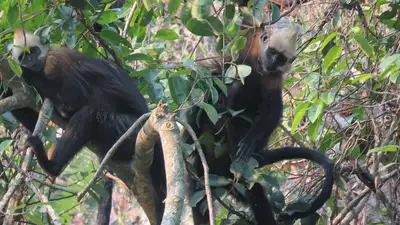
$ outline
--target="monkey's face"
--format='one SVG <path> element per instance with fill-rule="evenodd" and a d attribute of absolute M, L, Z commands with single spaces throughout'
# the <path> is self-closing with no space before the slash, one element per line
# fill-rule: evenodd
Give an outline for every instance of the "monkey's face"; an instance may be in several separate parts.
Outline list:
<path fill-rule="evenodd" d="M 259 63 L 263 73 L 274 74 L 280 74 L 288 72 L 290 70 L 292 62 L 295 60 L 295 56 L 297 33 L 289 32 L 281 32 L 270 35 L 265 31 L 259 38 L 260 38 L 259 42 L 262 43 L 261 51 L 259 59 Z"/>
<path fill-rule="evenodd" d="M 44 60 L 48 51 L 48 45 L 42 45 L 39 37 L 30 33 L 26 32 L 24 39 L 23 32 L 19 31 L 14 34 L 14 46 L 12 50 L 12 56 L 21 66 L 29 69 L 36 72 L 40 72 L 44 66 Z M 27 51 L 22 47 L 25 46 L 30 50 Z"/>
<path fill-rule="evenodd" d="M 33 47 L 29 48 L 29 50 L 31 52 L 21 52 L 21 54 L 16 59 L 18 63 L 22 66 L 34 71 L 38 72 L 42 70 L 44 65 L 42 53 L 40 48 L 38 47 Z"/>

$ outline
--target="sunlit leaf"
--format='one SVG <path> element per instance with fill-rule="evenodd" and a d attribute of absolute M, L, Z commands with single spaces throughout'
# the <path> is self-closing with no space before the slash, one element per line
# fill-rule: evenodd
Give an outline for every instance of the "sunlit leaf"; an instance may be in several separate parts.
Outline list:
<path fill-rule="evenodd" d="M 179 39 L 179 38 L 178 34 L 174 31 L 170 29 L 160 29 L 162 30 L 158 30 L 155 36 L 155 38 L 157 38 L 163 40 L 174 40 Z"/>
<path fill-rule="evenodd" d="M 303 105 L 304 108 L 298 110 L 297 113 L 296 113 L 292 123 L 291 132 L 293 135 L 295 132 L 295 131 L 302 120 L 307 110 L 307 106 L 308 107 L 310 103 L 308 102 L 307 101 L 307 105 Z"/>
<path fill-rule="evenodd" d="M 368 80 L 369 80 L 374 77 L 374 74 L 373 74 L 367 73 L 369 74 L 361 74 L 355 77 L 352 81 L 353 84 L 357 82 L 363 83 Z"/>
<path fill-rule="evenodd" d="M 242 64 L 243 65 L 237 65 L 237 71 L 242 83 L 244 84 L 245 80 L 245 78 L 251 74 L 252 68 L 250 66 Z"/>
<path fill-rule="evenodd" d="M 321 95 L 321 99 L 325 102 L 325 104 L 329 105 L 330 104 L 334 101 L 335 95 L 333 92 L 326 92 Z"/>
<path fill-rule="evenodd" d="M 342 47 L 338 46 L 333 46 L 335 47 L 332 47 L 325 57 L 322 64 L 322 70 L 325 74 L 327 72 L 329 68 L 339 57 L 342 51 Z"/>
<path fill-rule="evenodd" d="M 372 153 L 383 152 L 394 152 L 398 151 L 398 150 L 400 147 L 396 145 L 388 145 L 384 146 L 373 148 L 368 151 L 367 155 Z"/>
<path fill-rule="evenodd" d="M 372 58 L 374 56 L 374 52 L 372 47 L 364 37 L 356 33 L 354 37 L 355 39 L 359 45 L 361 49 L 368 57 Z"/>
<path fill-rule="evenodd" d="M 154 0 L 143 0 L 143 3 L 147 11 L 151 11 L 153 10 Z"/>
<path fill-rule="evenodd" d="M 323 102 L 317 99 L 314 103 L 315 104 L 312 104 L 308 110 L 308 117 L 313 124 L 319 116 L 320 117 L 322 113 L 324 107 Z"/>
<path fill-rule="evenodd" d="M 10 67 L 15 74 L 20 77 L 22 74 L 22 70 L 20 66 L 20 65 L 17 64 L 12 57 L 8 57 L 8 63 Z"/>
<path fill-rule="evenodd" d="M 15 140 L 11 139 L 7 139 L 9 140 L 5 140 L 0 143 L 0 151 L 2 151 L 9 147 L 13 142 Z"/>
<path fill-rule="evenodd" d="M 326 47 L 328 43 L 330 43 L 331 40 L 337 36 L 337 32 L 335 32 L 331 33 L 328 37 L 326 37 L 320 47 L 321 52 L 325 47 Z"/>
<path fill-rule="evenodd" d="M 106 10 L 108 11 L 104 11 L 100 17 L 96 22 L 99 24 L 103 24 L 102 25 L 111 23 L 117 20 L 118 19 L 117 12 L 118 11 L 110 10 Z"/>
<path fill-rule="evenodd" d="M 168 12 L 170 13 L 171 17 L 173 17 L 177 11 L 178 8 L 182 1 L 180 0 L 170 0 L 168 4 Z"/>

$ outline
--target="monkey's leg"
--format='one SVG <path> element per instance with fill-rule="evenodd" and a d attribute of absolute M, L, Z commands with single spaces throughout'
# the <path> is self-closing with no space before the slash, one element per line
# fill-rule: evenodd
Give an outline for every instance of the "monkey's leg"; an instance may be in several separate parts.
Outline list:
<path fill-rule="evenodd" d="M 270 225 L 276 225 L 277 223 L 272 212 L 268 199 L 261 184 L 257 183 L 255 183 L 252 188 L 248 191 L 248 197 L 256 220 L 259 225 L 263 224 Z"/>
<path fill-rule="evenodd" d="M 36 156 L 39 164 L 46 172 L 53 176 L 58 176 L 70 161 L 83 147 L 90 138 L 91 132 L 93 128 L 92 116 L 89 108 L 85 107 L 80 110 L 70 119 L 66 128 L 62 136 L 58 141 L 52 155 L 48 159 L 45 149 L 41 140 L 36 136 L 32 136 L 28 138 L 27 143 L 33 147 Z"/>
<path fill-rule="evenodd" d="M 255 151 L 260 152 L 264 146 L 268 141 L 268 139 L 278 124 L 282 114 L 283 106 L 281 94 L 281 91 L 277 89 L 278 90 L 271 90 L 265 91 L 256 116 L 250 129 L 242 139 L 238 145 L 238 150 L 236 154 L 236 160 L 244 162 L 247 162 L 251 156 Z"/>

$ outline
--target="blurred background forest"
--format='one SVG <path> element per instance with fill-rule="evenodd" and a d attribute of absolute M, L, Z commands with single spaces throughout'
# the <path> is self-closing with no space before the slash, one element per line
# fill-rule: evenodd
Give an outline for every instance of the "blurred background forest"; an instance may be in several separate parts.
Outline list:
<path fill-rule="evenodd" d="M 244 21 L 248 24 L 258 24 L 263 21 L 275 21 L 283 17 L 299 24 L 302 28 L 297 57 L 293 64 L 292 72 L 285 75 L 284 88 L 284 114 L 281 125 L 275 131 L 269 147 L 304 145 L 326 154 L 335 164 L 335 183 L 330 200 L 318 212 L 318 217 L 296 222 L 302 224 L 400 224 L 399 122 L 400 100 L 400 0 L 280 0 L 249 0 L 249 9 L 238 12 L 235 1 L 190 0 L 129 0 L 125 1 L 99 0 L 1 0 L 0 5 L 0 51 L 2 55 L 0 71 L 3 79 L 7 70 L 17 79 L 22 73 L 9 54 L 14 30 L 20 27 L 47 37 L 54 46 L 68 46 L 96 58 L 113 58 L 122 65 L 138 83 L 141 92 L 145 96 L 152 110 L 161 99 L 172 110 L 179 109 L 183 103 L 191 102 L 203 108 L 211 120 L 217 120 L 218 116 L 211 101 L 201 96 L 212 96 L 215 88 L 211 86 L 213 82 L 223 85 L 221 81 L 205 82 L 203 78 L 209 75 L 209 71 L 203 71 L 194 66 L 197 59 L 211 57 L 216 47 L 227 55 L 243 44 L 236 25 Z M 49 217 L 43 207 L 49 204 L 58 215 L 63 224 L 95 224 L 99 204 L 108 196 L 102 180 L 92 187 L 95 193 L 87 197 L 81 202 L 76 202 L 76 193 L 85 187 L 93 175 L 98 164 L 96 156 L 88 150 L 82 151 L 56 180 L 57 188 L 47 185 L 46 175 L 36 163 L 32 173 L 23 172 L 24 144 L 27 133 L 8 112 L 6 102 L 1 101 L 0 154 L 0 205 L 5 213 L 1 218 L 3 224 L 51 224 Z M 264 178 L 279 189 L 279 194 L 270 197 L 275 205 L 305 199 L 319 189 L 321 170 L 304 160 L 276 163 L 263 169 Z M 110 224 L 148 224 L 146 217 L 134 198 L 123 184 L 117 181 L 112 194 L 112 210 Z M 238 217 L 219 204 L 216 211 L 217 224 L 232 224 Z M 59 130 L 51 123 L 45 134 L 48 149 L 55 143 Z M 94 35 L 86 27 L 95 25 L 102 25 L 102 31 Z M 17 188 L 11 185 L 18 175 L 25 179 Z M 238 37 L 226 43 L 220 39 L 222 34 Z M 191 197 L 193 207 L 205 194 Z M 10 187 L 17 189 L 12 196 L 4 195 Z M 40 195 L 47 196 L 48 202 L 44 203 Z M 82 14 L 77 15 L 74 7 L 79 8 Z M 233 203 L 235 209 L 241 208 Z M 208 137 L 201 137 L 205 142 Z"/>

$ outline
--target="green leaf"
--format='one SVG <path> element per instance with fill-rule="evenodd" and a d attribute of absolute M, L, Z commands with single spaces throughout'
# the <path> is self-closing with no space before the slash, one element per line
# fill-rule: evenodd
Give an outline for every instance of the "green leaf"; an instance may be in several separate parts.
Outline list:
<path fill-rule="evenodd" d="M 5 140 L 0 143 L 0 151 L 2 151 L 9 147 L 13 142 L 15 140 L 11 139 L 7 139 L 9 140 Z"/>
<path fill-rule="evenodd" d="M 202 200 L 205 195 L 205 193 L 202 189 L 201 191 L 198 191 L 193 194 L 190 200 L 190 203 L 191 207 L 196 207 L 198 203 Z"/>
<path fill-rule="evenodd" d="M 339 57 L 342 51 L 342 47 L 337 46 L 333 46 L 335 47 L 332 47 L 325 57 L 322 64 L 322 70 L 325 74 L 327 72 L 329 68 Z"/>
<path fill-rule="evenodd" d="M 324 106 L 322 101 L 317 99 L 314 104 L 311 105 L 308 111 L 308 117 L 313 124 L 321 115 L 324 107 Z"/>
<path fill-rule="evenodd" d="M 397 10 L 395 10 L 391 9 L 393 10 L 383 12 L 379 17 L 380 22 L 381 21 L 385 20 L 389 20 L 393 18 L 397 15 Z"/>
<path fill-rule="evenodd" d="M 178 76 L 168 77 L 168 83 L 172 99 L 177 104 L 182 104 L 187 98 L 189 91 L 185 81 L 182 77 Z"/>
<path fill-rule="evenodd" d="M 103 25 L 106 24 L 112 23 L 113 22 L 117 20 L 118 20 L 118 18 L 117 11 L 111 10 L 106 10 L 108 11 L 104 11 L 102 15 L 100 17 L 96 22 Z"/>
<path fill-rule="evenodd" d="M 153 9 L 152 10 L 154 3 L 154 1 L 152 0 L 143 0 L 143 3 L 147 11 L 152 11 Z"/>
<path fill-rule="evenodd" d="M 141 12 L 141 16 L 140 14 L 138 24 L 141 26 L 145 26 L 150 23 L 154 14 L 153 10 L 151 10 L 147 11 L 146 8 L 142 8 Z"/>
<path fill-rule="evenodd" d="M 226 186 L 232 182 L 231 180 L 226 178 L 222 176 L 220 176 L 213 174 L 209 174 L 209 185 L 212 187 L 222 187 Z M 204 177 L 201 178 L 202 184 L 203 186 L 204 184 Z"/>
<path fill-rule="evenodd" d="M 318 116 L 315 122 L 316 123 L 311 123 L 308 127 L 308 135 L 311 141 L 315 141 L 317 137 L 318 132 L 321 125 L 322 120 L 322 116 Z"/>
<path fill-rule="evenodd" d="M 329 44 L 331 40 L 337 36 L 337 32 L 334 32 L 332 33 L 326 38 L 325 39 L 321 45 L 320 47 L 320 51 L 321 51 L 325 48 L 327 44 Z"/>
<path fill-rule="evenodd" d="M 173 17 L 177 11 L 177 9 L 178 9 L 181 2 L 181 0 L 170 0 L 168 4 L 168 12 L 170 13 L 171 17 Z"/>
<path fill-rule="evenodd" d="M 179 38 L 178 34 L 174 31 L 170 29 L 160 29 L 162 30 L 158 30 L 155 36 L 155 38 L 157 38 L 163 40 L 174 40 L 179 39 Z"/>
<path fill-rule="evenodd" d="M 325 104 L 329 105 L 330 104 L 334 101 L 335 95 L 333 92 L 326 92 L 321 95 L 321 99 L 325 102 Z"/>
<path fill-rule="evenodd" d="M 233 60 L 237 60 L 238 57 L 241 50 L 245 48 L 247 41 L 247 39 L 245 37 L 241 36 L 236 36 L 232 42 L 231 42 L 227 50 L 229 50 L 229 47 L 230 47 L 232 58 Z"/>
<path fill-rule="evenodd" d="M 234 18 L 235 14 L 235 6 L 231 4 L 225 7 L 224 14 L 224 18 L 225 24 L 227 24 Z"/>
<path fill-rule="evenodd" d="M 205 20 L 203 20 L 201 21 L 194 18 L 191 19 L 190 18 L 186 25 L 186 28 L 194 34 L 200 36 L 212 36 L 214 35 L 213 30 L 210 26 L 208 22 Z"/>
<path fill-rule="evenodd" d="M 255 20 L 256 24 L 261 22 L 264 18 L 264 11 L 266 4 L 270 1 L 268 0 L 256 0 L 254 3 L 254 4 L 252 8 L 252 15 L 256 21 Z M 253 4 L 249 2 L 248 5 L 249 5 Z"/>
<path fill-rule="evenodd" d="M 119 45 L 121 43 L 128 47 L 129 49 L 131 46 L 131 44 L 127 40 L 122 37 L 117 33 L 109 30 L 103 29 L 100 34 L 101 37 L 110 42 L 116 45 Z"/>
<path fill-rule="evenodd" d="M 293 135 L 295 132 L 295 131 L 302 120 L 310 104 L 309 102 L 305 102 L 297 107 L 296 108 L 295 112 L 296 110 L 295 116 L 292 123 L 291 132 Z"/>
<path fill-rule="evenodd" d="M 374 74 L 368 73 L 366 74 L 361 74 L 357 76 L 353 79 L 352 78 L 352 83 L 354 84 L 358 82 L 363 83 L 368 80 L 374 77 Z"/>
<path fill-rule="evenodd" d="M 19 77 L 22 75 L 22 70 L 19 64 L 18 65 L 12 57 L 8 57 L 8 63 L 12 71 Z"/>
<path fill-rule="evenodd" d="M 394 54 L 390 56 L 388 56 L 383 58 L 379 66 L 379 69 L 382 71 L 386 70 L 387 68 L 388 67 L 393 65 L 394 64 L 400 65 L 400 54 Z"/>
<path fill-rule="evenodd" d="M 280 10 L 278 6 L 274 3 L 271 3 L 272 7 L 272 21 L 275 21 L 279 19 L 280 17 Z"/>
<path fill-rule="evenodd" d="M 12 26 L 19 20 L 19 17 L 18 4 L 15 4 L 15 5 L 9 8 L 7 15 L 7 19 L 8 23 Z"/>
<path fill-rule="evenodd" d="M 358 34 L 355 34 L 354 38 L 360 46 L 361 49 L 364 53 L 366 55 L 370 58 L 372 58 L 374 56 L 374 52 L 372 47 L 364 37 Z"/>
<path fill-rule="evenodd" d="M 385 146 L 377 147 L 369 150 L 367 154 L 368 155 L 372 153 L 383 152 L 396 152 L 400 147 L 396 145 L 387 145 Z"/>
<path fill-rule="evenodd" d="M 180 16 L 182 24 L 184 24 L 186 27 L 187 22 L 192 18 L 191 11 L 189 7 L 190 2 L 186 2 L 183 7 L 181 11 L 181 16 Z"/>
<path fill-rule="evenodd" d="M 213 31 L 217 34 L 219 34 L 223 32 L 223 25 L 221 21 L 216 17 L 212 16 L 208 16 L 206 19 L 206 21 L 208 21 L 210 25 L 213 29 Z"/>
<path fill-rule="evenodd" d="M 215 108 L 211 105 L 203 102 L 201 105 L 201 109 L 202 107 L 206 112 L 208 116 L 213 123 L 213 125 L 214 123 L 215 125 L 218 120 L 218 114 Z"/>
<path fill-rule="evenodd" d="M 241 79 L 241 81 L 244 85 L 245 78 L 251 74 L 252 68 L 250 66 L 246 65 L 242 64 L 244 65 L 237 65 L 237 70 L 238 74 Z"/>
<path fill-rule="evenodd" d="M 210 11 L 211 7 L 210 7 L 213 1 L 211 0 L 192 0 L 191 9 L 191 13 L 193 17 L 193 18 L 200 19 L 204 18 L 210 15 Z"/>
<path fill-rule="evenodd" d="M 213 77 L 214 82 L 220 89 L 225 95 L 226 97 L 227 95 L 228 94 L 226 85 L 218 78 L 217 77 Z"/>
<path fill-rule="evenodd" d="M 240 183 L 235 183 L 234 186 L 236 190 L 244 196 L 246 196 L 245 193 L 246 189 L 244 185 Z"/>
<path fill-rule="evenodd" d="M 143 61 L 141 60 L 146 61 L 151 61 L 153 60 L 152 57 L 145 54 L 139 53 L 135 53 L 137 54 L 133 54 L 126 57 L 125 58 L 126 61 Z"/>
<path fill-rule="evenodd" d="M 230 65 L 226 71 L 225 70 L 224 79 L 224 83 L 229 84 L 233 82 L 234 79 L 235 81 L 236 75 L 236 67 L 234 65 Z"/>

